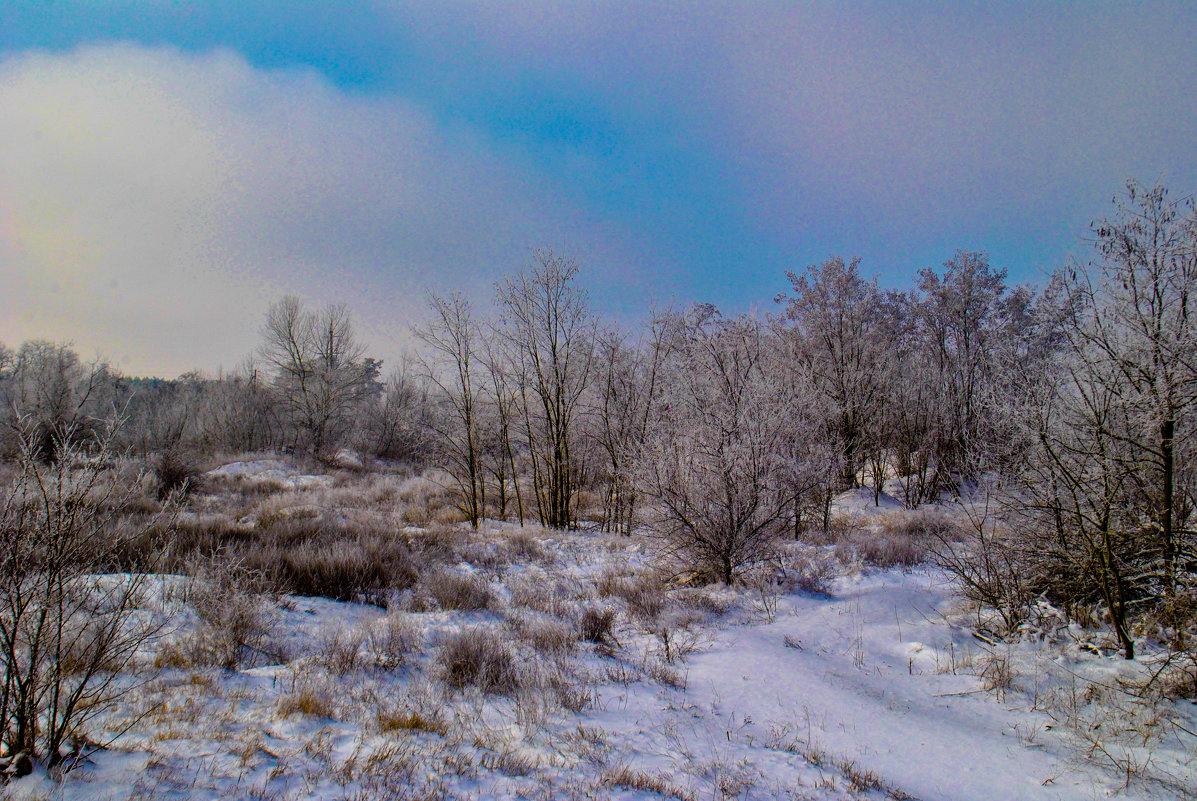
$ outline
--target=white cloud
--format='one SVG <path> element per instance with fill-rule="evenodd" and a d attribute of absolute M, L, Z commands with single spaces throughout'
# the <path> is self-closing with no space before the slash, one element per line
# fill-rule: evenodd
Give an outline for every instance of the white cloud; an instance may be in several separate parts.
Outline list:
<path fill-rule="evenodd" d="M 396 96 L 358 96 L 339 90 L 311 71 L 259 71 L 227 51 L 191 56 L 173 50 L 111 45 L 60 55 L 24 53 L 0 63 L 0 277 L 0 337 L 12 345 L 31 337 L 70 339 L 84 352 L 103 351 L 127 372 L 164 374 L 233 364 L 255 345 L 262 313 L 283 292 L 350 303 L 375 353 L 393 359 L 407 340 L 408 326 L 428 288 L 461 288 L 485 299 L 498 273 L 523 264 L 530 247 L 553 243 L 600 254 L 631 251 L 565 201 L 514 153 L 503 153 L 465 131 L 443 130 L 426 112 Z"/>

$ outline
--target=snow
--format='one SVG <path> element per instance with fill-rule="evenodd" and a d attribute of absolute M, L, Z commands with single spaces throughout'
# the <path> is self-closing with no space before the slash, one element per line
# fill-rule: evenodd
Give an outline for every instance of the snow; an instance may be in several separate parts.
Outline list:
<path fill-rule="evenodd" d="M 1118 789 L 1119 782 L 1073 765 L 1063 744 L 1041 744 L 1037 749 L 1024 747 L 1016 736 L 1019 731 L 1032 731 L 1051 721 L 1020 709 L 1009 708 L 976 691 L 976 677 L 934 673 L 935 659 L 949 653 L 949 642 L 960 652 L 970 648 L 967 635 L 936 618 L 948 599 L 943 581 L 925 573 L 907 575 L 886 573 L 835 588 L 834 600 L 791 598 L 784 613 L 774 624 L 729 630 L 718 646 L 690 660 L 690 685 L 696 697 L 718 698 L 717 709 L 734 710 L 765 725 L 788 725 L 794 734 L 818 750 L 848 758 L 923 801 L 1089 798 Z M 1129 792 L 1123 798 L 1160 798 Z M 778 648 L 787 638 L 801 647 Z"/>
<path fill-rule="evenodd" d="M 425 646 L 405 667 L 332 675 L 317 664 L 322 645 L 330 636 L 364 630 L 388 614 L 378 607 L 313 598 L 286 598 L 273 613 L 271 643 L 285 661 L 236 671 L 169 669 L 105 722 L 113 731 L 134 718 L 140 721 L 56 785 L 41 772 L 10 785 L 6 798 L 100 799 L 372 798 L 369 773 L 360 768 L 375 755 L 388 770 L 415 770 L 415 784 L 442 788 L 455 797 L 506 799 L 537 797 L 660 798 L 648 789 L 622 786 L 611 778 L 620 767 L 665 781 L 685 798 L 814 799 L 912 797 L 926 801 L 1173 799 L 1195 784 L 1194 739 L 1160 739 L 1150 757 L 1175 786 L 1127 778 L 1089 758 L 1046 701 L 1068 676 L 1123 677 L 1141 668 L 1069 644 L 1031 638 L 999 649 L 1015 674 L 1004 691 L 988 692 L 976 673 L 995 649 L 975 639 L 946 578 L 932 569 L 854 572 L 835 581 L 829 596 L 786 593 L 772 610 L 744 591 L 708 590 L 731 611 L 703 616 L 686 658 L 664 665 L 659 640 L 622 615 L 614 655 L 585 644 L 569 668 L 593 692 L 593 702 L 580 712 L 536 711 L 524 700 L 462 695 L 443 699 L 432 685 L 432 650 L 447 635 L 473 626 L 501 626 L 502 612 L 408 612 Z M 650 558 L 635 539 L 538 532 L 549 557 L 541 564 L 516 564 L 490 579 L 496 594 L 510 603 L 512 582 L 585 584 L 608 572 L 636 571 Z M 416 730 L 384 735 L 368 725 L 384 707 L 445 714 L 461 732 L 452 737 Z M 178 637 L 194 622 L 183 602 L 183 577 L 164 577 L 145 605 L 174 621 Z M 279 702 L 304 686 L 324 694 L 331 713 L 282 714 Z M 227 475 L 271 475 L 284 468 L 252 462 L 225 466 Z M 1197 715 L 1187 703 L 1171 710 L 1195 730 Z M 876 789 L 852 789 L 852 775 L 878 778 Z M 492 525 L 483 536 L 498 539 L 514 527 Z M 454 570 L 490 575 L 464 562 Z M 536 767 L 526 776 L 520 760 Z"/>
<path fill-rule="evenodd" d="M 885 492 L 875 493 L 873 489 L 866 487 L 861 487 L 851 491 L 843 493 L 836 497 L 833 503 L 833 510 L 841 515 L 845 514 L 858 517 L 870 517 L 904 509 L 903 503 Z"/>
<path fill-rule="evenodd" d="M 284 460 L 275 458 L 267 458 L 255 460 L 232 462 L 208 471 L 205 475 L 212 477 L 222 477 L 251 482 L 274 482 L 288 489 L 304 489 L 331 485 L 331 477 L 324 475 L 303 474 Z"/>

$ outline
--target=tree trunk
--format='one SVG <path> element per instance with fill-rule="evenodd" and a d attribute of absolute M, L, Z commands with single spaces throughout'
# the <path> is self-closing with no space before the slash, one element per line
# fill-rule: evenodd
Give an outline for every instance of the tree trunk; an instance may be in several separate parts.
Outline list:
<path fill-rule="evenodd" d="M 1175 419 L 1170 415 L 1161 425 L 1162 475 L 1163 491 L 1161 517 L 1165 593 L 1170 599 L 1175 593 L 1175 547 L 1173 525 L 1174 486 L 1175 480 L 1174 457 L 1174 443 Z"/>

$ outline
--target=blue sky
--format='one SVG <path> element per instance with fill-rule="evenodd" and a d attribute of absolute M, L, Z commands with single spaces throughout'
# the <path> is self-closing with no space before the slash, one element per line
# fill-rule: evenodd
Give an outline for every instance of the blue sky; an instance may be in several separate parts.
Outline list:
<path fill-rule="evenodd" d="M 1034 280 L 1073 254 L 1085 257 L 1084 235 L 1126 179 L 1162 180 L 1179 194 L 1197 190 L 1197 12 L 1191 4 L 1035 3 L 197 3 L 147 2 L 8 2 L 0 10 L 0 213 L 0 277 L 12 288 L 0 301 L 0 340 L 13 344 L 33 335 L 74 341 L 84 352 L 102 351 L 129 372 L 166 374 L 231 365 L 252 349 L 265 306 L 281 292 L 349 303 L 374 351 L 392 361 L 407 344 L 426 292 L 462 289 L 485 305 L 497 277 L 526 263 L 530 249 L 546 245 L 575 256 L 598 309 L 625 323 L 657 304 L 706 300 L 731 310 L 768 309 L 785 273 L 833 255 L 855 256 L 887 286 L 909 286 L 919 268 L 941 264 L 958 248 L 983 250 L 1016 281 Z"/>

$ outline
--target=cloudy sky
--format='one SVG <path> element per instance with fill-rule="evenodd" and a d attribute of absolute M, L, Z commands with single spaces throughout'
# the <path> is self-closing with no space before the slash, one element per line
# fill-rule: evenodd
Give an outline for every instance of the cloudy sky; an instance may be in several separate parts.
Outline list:
<path fill-rule="evenodd" d="M 1161 180 L 1180 195 L 1197 190 L 1197 12 L 1192 3 L 949 3 L 219 2 L 8 0 L 0 5 L 0 340 L 12 346 L 30 337 L 70 340 L 85 354 L 103 353 L 129 374 L 167 374 L 232 366 L 255 346 L 264 310 L 280 294 L 349 304 L 372 351 L 392 362 L 405 346 L 427 292 L 461 289 L 485 306 L 498 276 L 526 265 L 531 248 L 548 246 L 577 258 L 596 307 L 616 319 L 630 322 L 654 305 L 704 300 L 735 311 L 768 310 L 785 273 L 833 255 L 856 256 L 887 286 L 910 286 L 918 269 L 941 264 L 957 249 L 983 250 L 1016 281 L 1034 281 L 1073 254 L 1085 257 L 1085 233 L 1126 179 Z"/>

